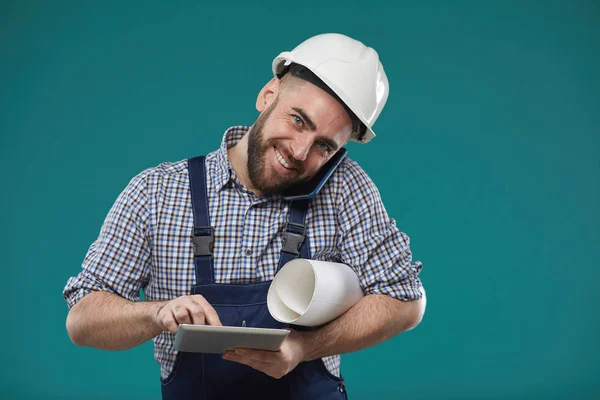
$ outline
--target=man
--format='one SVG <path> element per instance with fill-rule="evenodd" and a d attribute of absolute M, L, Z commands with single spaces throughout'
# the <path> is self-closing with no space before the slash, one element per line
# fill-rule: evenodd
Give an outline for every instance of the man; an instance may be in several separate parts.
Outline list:
<path fill-rule="evenodd" d="M 329 163 L 349 140 L 365 143 L 374 137 L 372 126 L 388 98 L 388 80 L 375 50 L 340 34 L 325 34 L 308 39 L 290 52 L 284 52 L 272 62 L 275 77 L 260 90 L 255 107 L 261 114 L 251 128 L 234 127 L 227 130 L 220 149 L 203 158 L 161 164 L 136 176 L 118 198 L 107 217 L 97 240 L 91 245 L 79 275 L 69 280 L 63 293 L 70 307 L 66 325 L 73 343 L 105 349 L 127 349 L 154 338 L 156 359 L 161 365 L 163 399 L 210 398 L 336 399 L 347 397 L 339 370 L 340 354 L 372 346 L 419 324 L 425 309 L 424 291 L 418 278 L 421 263 L 412 263 L 408 237 L 399 231 L 387 215 L 375 185 L 354 161 L 344 158 L 334 170 Z M 217 355 L 175 352 L 172 341 L 180 323 L 240 325 L 242 320 L 252 327 L 281 327 L 266 310 L 266 293 L 269 283 L 284 262 L 296 256 L 345 263 L 357 273 L 366 296 L 340 318 L 313 330 L 293 329 L 278 352 L 242 349 Z M 317 194 L 309 200 L 289 201 L 285 195 L 325 170 L 332 172 Z M 143 289 L 147 301 L 139 302 L 139 290 Z"/>

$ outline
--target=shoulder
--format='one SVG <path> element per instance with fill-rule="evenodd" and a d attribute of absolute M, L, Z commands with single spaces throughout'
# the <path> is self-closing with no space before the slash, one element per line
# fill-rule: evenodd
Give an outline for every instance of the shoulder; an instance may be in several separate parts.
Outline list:
<path fill-rule="evenodd" d="M 338 190 L 342 191 L 344 196 L 361 197 L 368 196 L 379 193 L 373 181 L 360 165 L 353 159 L 346 157 L 332 176 L 334 179 L 334 185 L 338 186 Z"/>
<path fill-rule="evenodd" d="M 175 162 L 165 162 L 144 170 L 140 172 L 131 179 L 126 187 L 120 195 L 130 201 L 136 201 L 145 202 L 149 197 L 153 197 L 155 193 L 163 191 L 165 188 L 170 191 L 174 188 L 183 187 L 187 186 L 187 159 Z"/>
<path fill-rule="evenodd" d="M 363 203 L 377 201 L 379 194 L 375 185 L 369 176 L 357 162 L 350 158 L 346 157 L 330 177 L 328 181 L 316 197 L 314 204 L 320 207 L 333 207 L 340 210 L 349 204 Z"/>
<path fill-rule="evenodd" d="M 154 167 L 146 169 L 137 175 L 134 179 L 144 179 L 149 182 L 153 180 L 179 180 L 187 177 L 188 169 L 187 159 L 186 159 L 174 162 L 164 162 Z"/>
<path fill-rule="evenodd" d="M 161 163 L 153 167 L 145 169 L 133 177 L 127 186 L 126 191 L 137 191 L 144 189 L 154 192 L 161 188 L 185 188 L 189 185 L 188 164 L 188 158 L 177 161 Z M 209 170 L 214 169 L 219 163 L 216 150 L 206 155 L 206 165 Z"/>
<path fill-rule="evenodd" d="M 346 184 L 367 184 L 372 185 L 373 183 L 371 179 L 361 166 L 354 160 L 346 157 L 340 166 L 342 168 L 340 172 L 343 174 L 343 179 Z"/>

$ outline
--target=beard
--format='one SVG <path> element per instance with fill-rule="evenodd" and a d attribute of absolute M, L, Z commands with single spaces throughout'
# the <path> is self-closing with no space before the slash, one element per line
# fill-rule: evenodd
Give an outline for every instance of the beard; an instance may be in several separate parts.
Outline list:
<path fill-rule="evenodd" d="M 260 115 L 248 133 L 248 147 L 247 168 L 250 181 L 254 187 L 263 193 L 268 193 L 281 192 L 301 182 L 297 179 L 279 177 L 279 180 L 271 179 L 270 183 L 265 174 L 266 152 L 278 142 L 274 141 L 263 142 L 263 129 L 269 117 L 277 104 L 278 100 L 277 98 L 272 105 Z"/>

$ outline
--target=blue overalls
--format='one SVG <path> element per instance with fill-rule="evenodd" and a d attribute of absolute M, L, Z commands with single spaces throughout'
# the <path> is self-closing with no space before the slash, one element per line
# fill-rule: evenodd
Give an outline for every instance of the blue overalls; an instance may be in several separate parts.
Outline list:
<path fill-rule="evenodd" d="M 253 399 L 334 400 L 347 398 L 343 380 L 328 372 L 321 359 L 301 363 L 292 371 L 280 379 L 275 379 L 248 366 L 223 359 L 220 354 L 178 352 L 173 370 L 169 376 L 162 381 L 162 400 L 211 399 Z M 288 328 L 287 324 L 279 323 L 271 317 L 266 302 L 270 281 L 253 284 L 217 284 L 214 280 L 212 253 L 214 235 L 209 219 L 204 157 L 188 159 L 188 165 L 194 222 L 194 256 L 196 283 L 191 289 L 191 294 L 200 294 L 213 306 L 224 326 L 241 326 L 243 321 L 250 327 L 275 328 Z M 279 263 L 278 270 L 287 262 L 297 257 L 310 258 L 309 240 L 305 235 L 305 217 L 309 200 L 297 200 L 290 203 L 288 216 Z"/>

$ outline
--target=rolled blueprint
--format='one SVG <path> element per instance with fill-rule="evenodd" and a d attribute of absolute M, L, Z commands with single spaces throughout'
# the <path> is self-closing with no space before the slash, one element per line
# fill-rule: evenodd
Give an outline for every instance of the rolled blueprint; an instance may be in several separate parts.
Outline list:
<path fill-rule="evenodd" d="M 329 322 L 343 314 L 364 296 L 356 274 L 349 266 L 340 263 L 301 259 L 295 259 L 285 264 L 276 275 L 269 288 L 267 299 L 268 309 L 273 318 L 280 322 L 306 326 L 318 326 Z"/>

